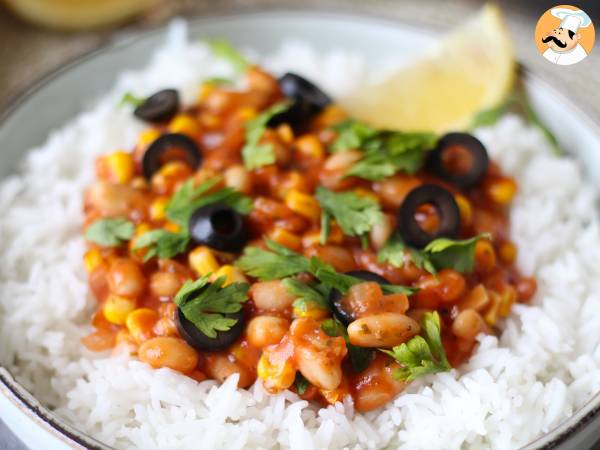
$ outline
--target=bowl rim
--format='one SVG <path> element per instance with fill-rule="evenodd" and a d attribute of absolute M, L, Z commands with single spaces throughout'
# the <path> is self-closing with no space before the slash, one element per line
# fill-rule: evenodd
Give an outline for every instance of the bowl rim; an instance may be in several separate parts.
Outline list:
<path fill-rule="evenodd" d="M 416 25 L 396 17 L 385 16 L 381 13 L 370 11 L 358 10 L 344 6 L 320 9 L 280 7 L 254 7 L 249 9 L 238 7 L 185 16 L 185 21 L 192 29 L 212 20 L 242 19 L 254 16 L 269 16 L 273 19 L 280 17 L 301 16 L 306 19 L 315 18 L 324 18 L 378 24 L 389 27 L 396 26 L 437 37 L 442 33 L 431 25 L 423 24 Z M 70 58 L 63 64 L 42 74 L 27 86 L 11 95 L 0 111 L 0 127 L 28 100 L 32 98 L 48 84 L 80 65 L 101 55 L 110 53 L 115 50 L 133 46 L 137 43 L 165 32 L 168 23 L 158 23 L 143 29 L 123 31 L 100 43 L 93 49 Z M 15 379 L 8 368 L 0 365 L 0 383 L 14 399 L 7 397 L 25 414 L 32 420 L 41 419 L 40 425 L 53 435 L 73 448 L 85 448 L 93 450 L 116 450 L 84 432 L 79 430 L 67 420 L 40 403 L 32 394 Z M 584 405 L 563 421 L 537 438 L 521 447 L 520 450 L 548 450 L 562 444 L 600 415 L 600 391 L 597 391 Z M 572 100 L 561 92 L 552 84 L 519 62 L 520 74 L 525 82 L 537 85 L 574 111 L 582 124 L 600 138 L 600 126 Z"/>

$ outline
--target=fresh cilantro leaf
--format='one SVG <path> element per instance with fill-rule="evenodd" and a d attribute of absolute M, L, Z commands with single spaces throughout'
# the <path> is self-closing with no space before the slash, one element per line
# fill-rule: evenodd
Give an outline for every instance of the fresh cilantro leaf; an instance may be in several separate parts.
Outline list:
<path fill-rule="evenodd" d="M 236 49 L 227 40 L 221 39 L 210 39 L 208 44 L 213 54 L 218 58 L 228 61 L 237 73 L 242 73 L 250 66 L 250 62 Z"/>
<path fill-rule="evenodd" d="M 365 143 L 364 150 L 366 155 L 351 167 L 345 176 L 354 176 L 374 181 L 391 176 L 397 172 L 402 171 L 409 174 L 413 174 L 423 166 L 427 152 L 436 146 L 437 136 L 431 133 L 406 133 L 383 131 L 376 137 Z"/>
<path fill-rule="evenodd" d="M 510 105 L 510 101 L 506 101 L 496 106 L 488 109 L 486 109 L 478 112 L 474 117 L 471 124 L 471 128 L 475 128 L 494 125 L 498 121 L 500 117 L 506 113 Z"/>
<path fill-rule="evenodd" d="M 318 187 L 316 191 L 316 197 L 319 202 L 325 217 L 325 221 L 334 218 L 344 234 L 350 236 L 361 236 L 371 230 L 372 226 L 381 222 L 383 217 L 379 204 L 371 198 L 360 196 L 352 192 L 348 192 L 336 193 L 322 187 Z M 328 236 L 322 234 L 321 239 L 323 245 L 327 240 Z"/>
<path fill-rule="evenodd" d="M 162 259 L 169 259 L 180 253 L 184 253 L 189 245 L 190 239 L 189 235 L 185 232 L 174 233 L 163 229 L 159 229 L 149 231 L 137 238 L 133 250 L 139 250 L 143 248 L 148 248 L 143 260 L 147 261 L 153 257 L 158 257 Z"/>
<path fill-rule="evenodd" d="M 270 280 L 276 280 L 294 276 L 301 273 L 309 273 L 317 278 L 324 286 L 311 285 L 314 290 L 324 295 L 326 289 L 337 289 L 345 295 L 351 286 L 365 281 L 364 280 L 348 275 L 337 272 L 333 267 L 315 257 L 307 258 L 271 240 L 266 240 L 268 251 L 257 247 L 247 247 L 242 256 L 234 263 L 247 274 L 263 281 Z M 387 294 L 396 293 L 403 293 L 409 296 L 417 290 L 405 286 L 391 285 L 382 285 L 383 292 Z M 292 290 L 299 287 L 293 282 Z M 290 286 L 290 280 L 285 282 Z M 308 293 L 304 289 L 302 293 Z"/>
<path fill-rule="evenodd" d="M 272 145 L 267 143 L 260 145 L 260 141 L 267 127 L 267 124 L 272 117 L 288 109 L 291 104 L 289 100 L 285 100 L 275 104 L 255 118 L 246 123 L 246 139 L 244 147 L 242 149 L 242 155 L 246 168 L 251 169 L 255 169 L 266 165 L 273 164 L 276 160 L 275 154 Z"/>
<path fill-rule="evenodd" d="M 306 312 L 309 308 L 310 304 L 314 304 L 320 309 L 330 309 L 328 299 L 330 288 L 324 284 L 312 283 L 305 283 L 295 278 L 286 278 L 281 281 L 289 293 L 297 297 L 292 306 Z"/>
<path fill-rule="evenodd" d="M 416 336 L 407 342 L 395 347 L 391 350 L 379 349 L 400 363 L 402 367 L 393 373 L 394 378 L 404 381 L 412 381 L 421 376 L 429 374 L 447 371 L 452 369 L 447 359 L 441 339 L 440 324 L 440 319 L 438 313 L 434 311 L 425 313 L 422 322 L 422 329 L 424 336 Z"/>
<path fill-rule="evenodd" d="M 190 218 L 197 209 L 204 206 L 215 203 L 223 203 L 229 205 L 241 214 L 248 214 L 252 208 L 252 200 L 234 189 L 229 187 L 222 188 L 214 192 L 207 193 L 220 181 L 220 178 L 214 178 L 204 182 L 194 189 L 193 184 L 193 180 L 186 181 L 172 197 L 166 207 L 165 211 L 167 218 L 181 226 L 185 230 L 187 230 Z"/>
<path fill-rule="evenodd" d="M 208 284 L 208 275 L 195 281 L 187 281 L 176 295 L 174 301 L 187 319 L 193 323 L 202 333 L 211 338 L 215 338 L 218 331 L 227 331 L 237 323 L 237 320 L 224 315 L 241 311 L 242 303 L 247 300 L 248 284 L 236 282 L 223 287 L 226 277 L 220 277 Z"/>
<path fill-rule="evenodd" d="M 236 266 L 251 276 L 259 279 L 263 281 L 268 280 L 275 280 L 284 278 L 310 271 L 310 260 L 305 257 L 278 244 L 273 241 L 267 240 L 267 246 L 271 251 L 266 250 L 256 247 L 246 247 L 243 256 L 236 261 Z"/>
<path fill-rule="evenodd" d="M 356 346 L 350 343 L 346 328 L 336 319 L 325 319 L 321 325 L 321 329 L 329 336 L 334 337 L 343 336 L 348 350 L 348 354 L 354 372 L 359 373 L 365 370 L 373 359 L 375 355 L 375 353 L 372 349 Z"/>
<path fill-rule="evenodd" d="M 135 230 L 134 224 L 128 220 L 123 218 L 106 218 L 97 220 L 86 229 L 85 238 L 89 241 L 107 247 L 116 247 L 121 245 L 126 241 L 132 238 Z"/>
<path fill-rule="evenodd" d="M 204 84 L 208 84 L 216 86 L 225 86 L 234 84 L 234 81 L 231 79 L 223 77 L 212 77 L 207 79 L 206 78 L 203 82 Z"/>
<path fill-rule="evenodd" d="M 397 233 L 392 235 L 384 245 L 379 251 L 377 255 L 378 260 L 381 264 L 387 262 L 398 269 L 404 265 L 405 259 L 404 250 L 406 249 L 406 245 Z"/>
<path fill-rule="evenodd" d="M 295 380 L 295 384 L 296 390 L 299 395 L 303 395 L 306 391 L 310 385 L 310 382 L 299 372 L 297 372 L 296 375 Z"/>
<path fill-rule="evenodd" d="M 424 248 L 423 253 L 427 255 L 434 267 L 439 270 L 443 268 L 450 268 L 462 273 L 467 273 L 472 272 L 475 260 L 475 249 L 477 241 L 481 239 L 492 239 L 488 232 L 468 239 L 458 241 L 445 238 L 440 238 L 431 242 Z"/>
<path fill-rule="evenodd" d="M 123 106 L 127 104 L 129 104 L 135 107 L 139 106 L 140 105 L 146 100 L 145 98 L 136 96 L 130 92 L 126 92 L 121 99 L 119 103 L 119 106 Z"/>
<path fill-rule="evenodd" d="M 352 119 L 349 119 L 333 126 L 332 129 L 338 133 L 335 141 L 330 145 L 329 150 L 334 153 L 351 149 L 359 149 L 370 138 L 377 134 L 377 130 L 366 124 Z"/>

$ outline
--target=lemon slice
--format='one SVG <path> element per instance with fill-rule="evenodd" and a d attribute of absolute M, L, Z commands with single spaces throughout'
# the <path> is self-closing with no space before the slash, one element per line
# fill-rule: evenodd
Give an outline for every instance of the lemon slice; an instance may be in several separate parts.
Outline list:
<path fill-rule="evenodd" d="M 357 90 L 353 96 L 339 100 L 342 106 L 353 116 L 377 127 L 413 131 L 435 131 L 440 132 L 467 127 L 477 112 L 497 105 L 510 92 L 516 73 L 516 66 L 511 41 L 501 13 L 497 6 L 488 3 L 480 13 L 448 35 L 434 51 L 395 72 L 381 82 Z"/>
<path fill-rule="evenodd" d="M 145 10 L 157 2 L 157 0 L 5 0 L 6 4 L 16 13 L 28 21 L 45 26 L 63 29 L 85 29 L 104 26 L 119 22 L 131 17 Z"/>

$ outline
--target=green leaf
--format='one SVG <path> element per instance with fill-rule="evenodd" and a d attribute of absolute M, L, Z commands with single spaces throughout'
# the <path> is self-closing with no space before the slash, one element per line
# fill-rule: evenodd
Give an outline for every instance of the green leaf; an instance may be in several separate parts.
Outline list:
<path fill-rule="evenodd" d="M 241 193 L 230 187 L 225 187 L 213 192 L 207 193 L 222 179 L 218 178 L 214 178 L 204 182 L 194 189 L 193 184 L 193 180 L 189 180 L 184 183 L 172 197 L 166 207 L 165 212 L 168 219 L 178 224 L 182 229 L 187 230 L 190 218 L 197 209 L 210 204 L 219 203 L 223 203 L 230 206 L 241 214 L 248 214 L 252 208 L 252 200 Z"/>
<path fill-rule="evenodd" d="M 321 329 L 329 336 L 334 337 L 343 336 L 348 350 L 348 354 L 354 373 L 360 373 L 366 369 L 376 354 L 372 349 L 356 346 L 350 343 L 346 328 L 336 319 L 325 319 L 321 325 Z"/>
<path fill-rule="evenodd" d="M 296 390 L 299 395 L 303 395 L 306 391 L 310 385 L 310 382 L 298 371 L 296 374 L 295 380 L 295 384 Z"/>
<path fill-rule="evenodd" d="M 404 251 L 406 246 L 401 238 L 398 233 L 393 234 L 379 251 L 377 255 L 378 260 L 381 264 L 387 262 L 398 269 L 404 265 Z"/>
<path fill-rule="evenodd" d="M 145 248 L 149 248 L 143 259 L 147 261 L 153 257 L 158 257 L 162 259 L 169 259 L 177 255 L 186 251 L 190 241 L 189 235 L 185 232 L 175 233 L 162 229 L 148 231 L 137 239 L 133 248 L 135 250 L 139 250 Z"/>
<path fill-rule="evenodd" d="M 86 229 L 85 238 L 89 241 L 105 247 L 116 247 L 121 245 L 132 238 L 135 231 L 135 227 L 133 223 L 126 219 L 122 218 L 105 218 L 96 221 Z"/>
<path fill-rule="evenodd" d="M 475 259 L 475 249 L 477 241 L 481 239 L 492 239 L 488 232 L 468 239 L 462 240 L 455 240 L 444 238 L 437 239 L 431 242 L 424 248 L 423 253 L 427 255 L 434 267 L 438 270 L 445 268 L 450 268 L 462 273 L 469 273 L 473 270 Z"/>
<path fill-rule="evenodd" d="M 126 92 L 121 99 L 119 103 L 119 106 L 123 106 L 129 104 L 135 107 L 136 107 L 140 105 L 146 100 L 145 98 L 136 96 L 130 92 Z"/>
<path fill-rule="evenodd" d="M 327 216 L 334 218 L 344 234 L 348 236 L 360 236 L 370 231 L 374 224 L 382 223 L 383 216 L 379 204 L 374 200 L 370 198 L 357 195 L 353 192 L 348 192 L 336 193 L 322 187 L 318 187 L 316 191 L 316 197 L 319 202 L 327 221 Z"/>
<path fill-rule="evenodd" d="M 371 137 L 377 134 L 377 130 L 364 123 L 351 119 L 349 119 L 333 126 L 332 129 L 338 133 L 335 141 L 330 145 L 329 150 L 333 153 L 335 153 L 351 149 L 359 149 Z"/>
<path fill-rule="evenodd" d="M 437 140 L 437 136 L 431 133 L 382 132 L 376 137 L 366 142 L 364 146 L 365 156 L 351 167 L 345 176 L 354 176 L 374 181 L 388 177 L 400 171 L 410 174 L 414 174 L 423 166 L 427 152 L 435 147 Z"/>
<path fill-rule="evenodd" d="M 339 291 L 345 295 L 352 286 L 365 281 L 358 278 L 337 272 L 331 268 L 318 268 L 314 274 L 321 282 L 330 287 Z"/>
<path fill-rule="evenodd" d="M 247 70 L 250 65 L 249 61 L 236 49 L 231 44 L 231 43 L 224 39 L 210 39 L 208 44 L 212 52 L 217 58 L 225 60 L 229 62 L 236 72 L 241 73 Z"/>
<path fill-rule="evenodd" d="M 391 350 L 379 349 L 400 363 L 402 367 L 393 373 L 394 378 L 405 381 L 411 381 L 422 376 L 429 374 L 447 371 L 451 369 L 441 340 L 440 319 L 437 312 L 426 312 L 422 321 L 422 328 L 423 336 L 416 336 L 407 342 L 395 347 Z"/>
<path fill-rule="evenodd" d="M 234 84 L 234 80 L 228 78 L 222 77 L 213 77 L 206 79 L 202 82 L 205 84 L 208 84 L 216 86 L 223 86 L 232 85 Z"/>
<path fill-rule="evenodd" d="M 266 250 L 256 247 L 246 247 L 242 256 L 234 263 L 247 274 L 263 281 L 268 280 L 276 280 L 292 276 L 304 272 L 309 272 L 311 267 L 310 260 L 305 257 L 282 246 L 272 241 L 267 240 L 267 246 L 271 251 Z"/>
<path fill-rule="evenodd" d="M 330 310 L 328 299 L 330 288 L 324 284 L 312 283 L 306 283 L 294 278 L 284 278 L 282 282 L 289 293 L 297 297 L 293 304 L 293 308 L 297 308 L 302 311 L 306 311 L 313 305 L 320 309 Z"/>
<path fill-rule="evenodd" d="M 260 141 L 267 127 L 267 124 L 272 117 L 288 109 L 291 104 L 289 100 L 284 100 L 272 106 L 255 118 L 246 123 L 246 139 L 244 147 L 242 149 L 242 155 L 245 167 L 251 170 L 267 165 L 275 163 L 276 159 L 274 151 L 271 144 L 260 144 Z"/>
<path fill-rule="evenodd" d="M 237 319 L 233 319 L 224 315 L 240 311 L 243 303 L 247 301 L 249 284 L 236 282 L 223 287 L 226 277 L 220 277 L 208 284 L 208 275 L 194 281 L 187 281 L 177 294 L 174 300 L 186 318 L 194 324 L 202 333 L 211 338 L 215 338 L 218 331 L 227 331 L 237 323 Z"/>

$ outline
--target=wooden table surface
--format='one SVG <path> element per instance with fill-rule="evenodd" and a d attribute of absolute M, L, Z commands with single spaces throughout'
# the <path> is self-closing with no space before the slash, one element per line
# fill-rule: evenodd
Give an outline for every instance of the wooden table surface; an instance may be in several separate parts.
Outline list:
<path fill-rule="evenodd" d="M 174 15 L 186 16 L 205 15 L 215 12 L 237 12 L 259 8 L 308 8 L 372 13 L 405 20 L 417 18 L 425 25 L 447 29 L 459 23 L 484 3 L 480 0 L 371 0 L 367 2 L 361 0 L 252 0 L 165 0 L 161 6 L 135 22 L 114 29 L 82 33 L 65 33 L 41 29 L 26 24 L 14 17 L 0 6 L 0 93 L 0 112 L 32 83 L 69 60 L 99 47 L 121 32 L 129 32 L 164 23 Z M 582 62 L 573 66 L 555 66 L 542 59 L 534 47 L 533 36 L 536 21 L 544 11 L 561 2 L 542 0 L 497 0 L 507 16 L 508 22 L 516 47 L 518 59 L 538 76 L 548 82 L 580 106 L 596 123 L 600 123 L 600 0 L 577 0 L 577 5 L 588 13 L 596 23 L 599 34 L 595 50 Z M 0 420 L 0 450 L 24 450 L 23 446 Z"/>

